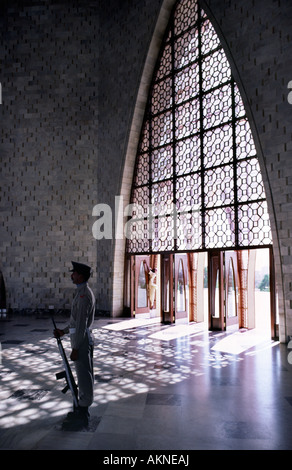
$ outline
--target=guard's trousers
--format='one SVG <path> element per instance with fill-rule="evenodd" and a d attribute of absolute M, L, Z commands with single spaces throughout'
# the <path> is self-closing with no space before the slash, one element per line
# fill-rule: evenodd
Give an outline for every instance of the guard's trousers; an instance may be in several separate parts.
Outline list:
<path fill-rule="evenodd" d="M 93 360 L 93 345 L 89 344 L 87 337 L 81 346 L 78 351 L 78 358 L 75 362 L 75 364 L 79 393 L 79 406 L 85 407 L 89 407 L 93 401 L 93 387 L 94 383 Z"/>

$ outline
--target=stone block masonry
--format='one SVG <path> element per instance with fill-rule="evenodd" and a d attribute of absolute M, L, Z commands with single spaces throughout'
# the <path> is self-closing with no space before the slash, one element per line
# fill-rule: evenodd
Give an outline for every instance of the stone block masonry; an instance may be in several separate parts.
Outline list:
<path fill-rule="evenodd" d="M 57 308 L 69 308 L 73 292 L 69 272 L 72 260 L 81 260 L 96 268 L 96 243 L 91 234 L 92 208 L 96 202 L 98 178 L 97 121 L 98 19 L 97 7 L 86 2 L 12 2 L 2 13 L 0 21 L 1 35 L 1 65 L 2 104 L 0 108 L 1 124 L 1 214 L 0 268 L 3 273 L 7 290 L 7 306 L 11 308 L 47 308 L 50 304 Z"/>

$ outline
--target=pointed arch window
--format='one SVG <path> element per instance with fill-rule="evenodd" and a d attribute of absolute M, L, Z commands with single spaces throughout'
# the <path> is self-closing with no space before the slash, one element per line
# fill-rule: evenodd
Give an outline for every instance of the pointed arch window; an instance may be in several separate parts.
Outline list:
<path fill-rule="evenodd" d="M 217 248 L 234 248 L 272 245 L 272 239 L 265 192 L 253 138 L 238 87 L 232 75 L 229 63 L 218 36 L 206 14 L 198 5 L 196 0 L 178 0 L 171 17 L 152 82 L 138 149 L 131 198 L 132 207 L 131 220 L 128 224 L 127 251 L 131 253 L 174 251 L 196 251 Z"/>

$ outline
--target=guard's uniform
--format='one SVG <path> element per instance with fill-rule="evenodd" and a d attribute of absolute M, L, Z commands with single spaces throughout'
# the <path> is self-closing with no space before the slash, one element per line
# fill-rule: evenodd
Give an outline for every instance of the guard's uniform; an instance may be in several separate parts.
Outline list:
<path fill-rule="evenodd" d="M 79 393 L 79 406 L 84 407 L 89 407 L 93 401 L 93 385 L 94 381 L 93 366 L 93 338 L 90 329 L 92 326 L 94 320 L 95 304 L 95 298 L 93 292 L 85 282 L 81 284 L 77 285 L 77 290 L 72 303 L 69 325 L 64 329 L 64 333 L 70 333 L 71 347 L 78 350 L 78 358 L 75 362 Z"/>

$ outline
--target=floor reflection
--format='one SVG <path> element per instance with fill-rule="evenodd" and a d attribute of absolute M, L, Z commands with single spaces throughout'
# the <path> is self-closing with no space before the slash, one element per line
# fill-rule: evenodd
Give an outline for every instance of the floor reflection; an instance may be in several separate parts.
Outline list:
<path fill-rule="evenodd" d="M 178 325 L 162 325 L 156 321 L 148 321 L 97 319 L 94 325 L 95 348 L 94 352 L 95 376 L 95 396 L 92 410 L 106 410 L 105 406 L 117 404 L 113 411 L 119 410 L 129 401 L 129 406 L 142 413 L 142 409 L 163 403 L 167 407 L 172 406 L 184 408 L 189 395 L 196 397 L 198 409 L 196 413 L 200 412 L 200 405 L 210 408 L 220 403 L 222 387 L 232 387 L 229 391 L 231 398 L 234 388 L 242 387 L 241 370 L 246 374 L 248 361 L 248 377 L 254 381 L 253 393 L 256 404 L 274 399 L 276 393 L 272 378 L 276 374 L 271 366 L 283 360 L 279 355 L 272 355 L 272 350 L 277 350 L 280 345 L 255 330 L 227 334 L 223 332 L 208 332 L 201 324 Z M 50 318 L 39 321 L 32 319 L 26 323 L 13 318 L 8 324 L 0 323 L 0 337 L 2 345 L 0 371 L 1 386 L 0 393 L 0 426 L 3 438 L 3 431 L 26 426 L 35 422 L 46 427 L 57 422 L 72 408 L 72 399 L 69 392 L 64 396 L 61 392 L 63 385 L 54 375 L 62 370 L 62 362 L 52 330 Z M 99 428 L 112 421 L 105 414 L 104 419 L 98 418 Z M 70 351 L 69 338 L 63 338 L 63 344 L 66 351 Z M 262 397 L 260 386 L 264 383 L 266 388 L 266 398 Z M 266 379 L 259 380 L 264 372 Z M 265 371 L 265 367 L 269 367 L 269 375 Z M 140 409 L 139 395 L 143 404 Z M 289 400 L 284 401 L 288 407 Z"/>

